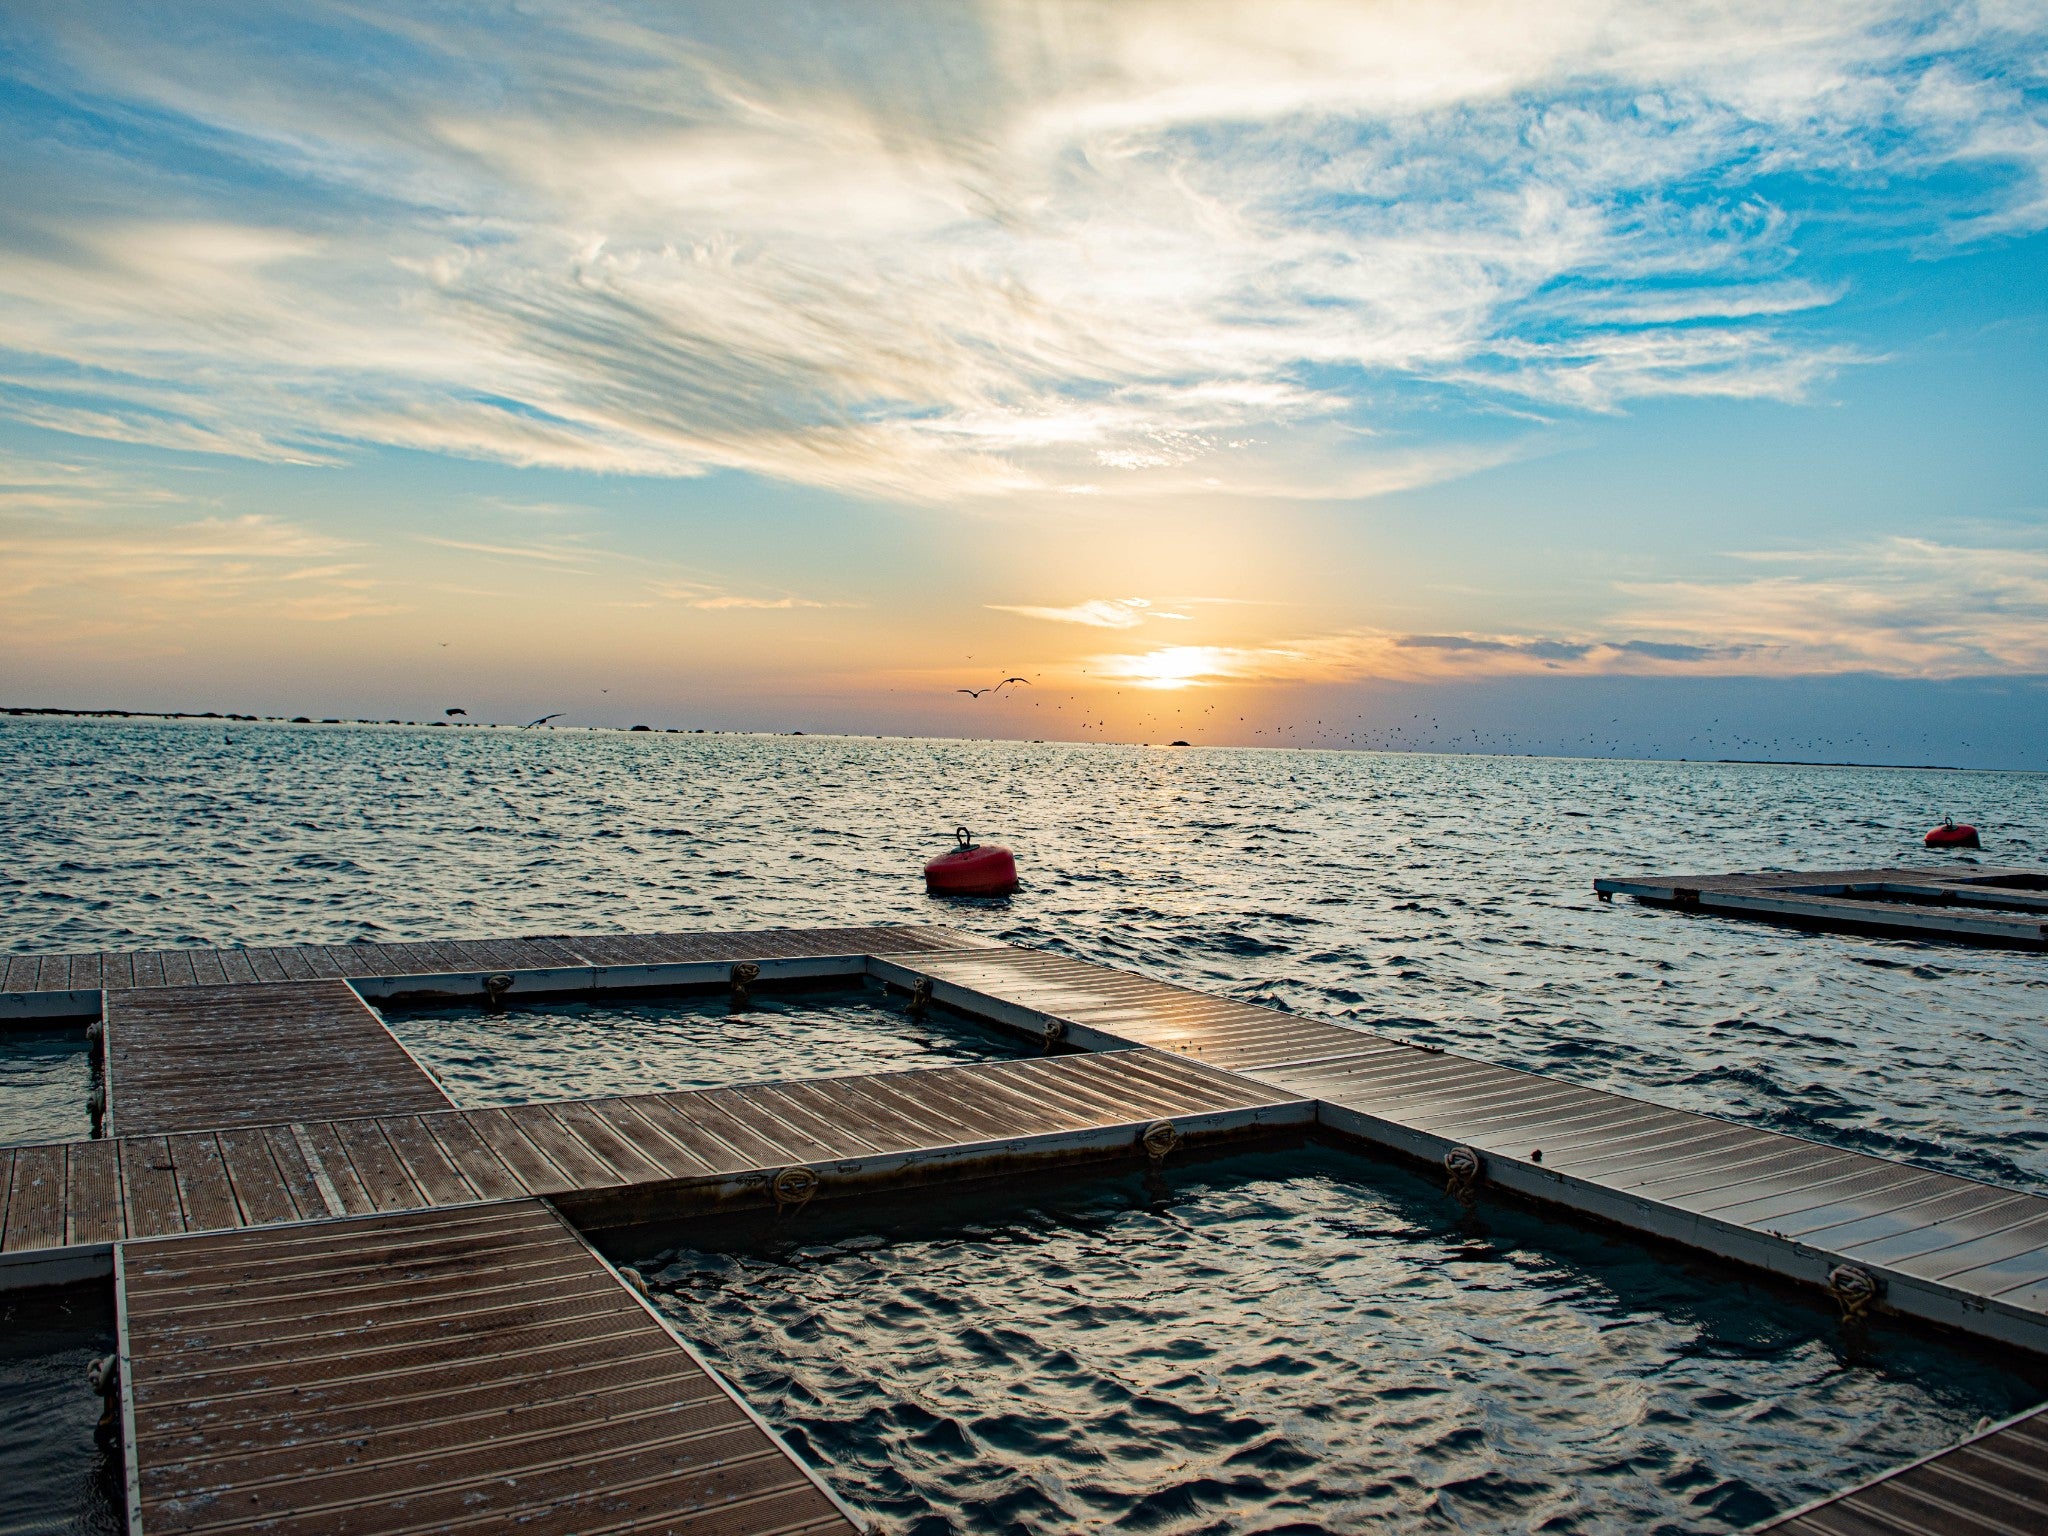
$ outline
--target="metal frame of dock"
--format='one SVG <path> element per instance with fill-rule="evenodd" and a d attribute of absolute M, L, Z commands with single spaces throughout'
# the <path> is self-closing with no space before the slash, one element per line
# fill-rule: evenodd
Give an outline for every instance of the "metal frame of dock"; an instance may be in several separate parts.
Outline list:
<path fill-rule="evenodd" d="M 529 1530 L 841 1531 L 859 1523 L 586 1244 L 578 1232 L 696 1212 L 775 1206 L 1080 1160 L 1165 1158 L 1184 1146 L 1311 1129 L 1440 1165 L 1461 1194 L 1507 1191 L 1832 1292 L 1848 1312 L 1894 1312 L 2048 1356 L 2048 1200 L 1504 1068 L 1393 1038 L 933 927 L 885 927 L 11 957 L 0 980 L 0 1018 L 96 1020 L 105 1138 L 0 1150 L 0 1288 L 115 1274 L 132 1531 L 445 1529 L 515 1519 Z M 538 998 L 834 978 L 874 980 L 1045 1042 L 1032 1059 L 468 1110 L 454 1106 L 363 1000 Z M 1778 1522 L 1795 1536 L 1953 1531 L 2015 1536 L 2048 1507 L 2048 1421 L 2029 1417 Z M 410 1375 L 415 1355 L 478 1398 L 471 1412 Z M 529 1370 L 541 1334 L 567 1342 Z"/>

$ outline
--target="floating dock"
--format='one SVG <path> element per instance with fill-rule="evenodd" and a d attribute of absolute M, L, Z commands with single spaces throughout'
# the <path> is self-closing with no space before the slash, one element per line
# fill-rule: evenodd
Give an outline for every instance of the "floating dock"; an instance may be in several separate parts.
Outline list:
<path fill-rule="evenodd" d="M 1595 892 L 1603 901 L 1622 894 L 1643 902 L 1705 913 L 1812 927 L 1908 935 L 2039 949 L 2048 947 L 2048 874 L 2032 870 L 1959 865 L 1932 869 L 1901 868 L 1839 871 L 1730 873 L 1717 875 L 1666 875 L 1596 879 Z"/>
<path fill-rule="evenodd" d="M 130 1532 L 520 1530 L 545 1533 L 700 1529 L 853 1535 L 862 1523 L 545 1202 L 531 1200 L 122 1245 L 119 1321 L 126 1393 Z"/>
<path fill-rule="evenodd" d="M 0 1150 L 0 1287 L 114 1274 L 121 1319 L 121 1386 L 132 1530 L 419 1530 L 516 1519 L 533 1530 L 670 1529 L 752 1536 L 858 1524 L 582 1241 L 579 1232 L 705 1211 L 774 1206 L 1087 1159 L 1165 1158 L 1184 1145 L 1310 1129 L 1437 1163 L 1467 1199 L 1504 1190 L 1830 1291 L 1850 1314 L 1892 1311 L 2048 1356 L 2048 1199 L 1834 1149 L 1094 965 L 931 928 L 886 927 L 723 934 L 598 935 L 421 944 L 12 957 L 0 1015 L 100 1021 L 107 1138 Z M 870 978 L 1045 1042 L 1034 1059 L 464 1111 L 450 1104 L 362 998 L 504 1000 L 772 981 Z M 1896 1511 L 1946 1508 L 1988 1475 L 2019 1510 L 2048 1509 L 2040 1423 L 2030 1419 L 1779 1522 L 1799 1536 L 2007 1530 Z M 527 1328 L 566 1341 L 536 1374 Z M 414 1354 L 459 1390 L 429 1403 Z M 633 1371 L 607 1375 L 614 1348 L 632 1355 Z"/>
<path fill-rule="evenodd" d="M 2039 1536 L 2048 1524 L 2048 1409 L 2037 1409 L 1977 1433 L 1960 1443 L 1852 1488 L 1797 1509 L 1755 1528 L 1759 1536 L 1915 1536 L 1920 1533 L 1960 1536 Z"/>

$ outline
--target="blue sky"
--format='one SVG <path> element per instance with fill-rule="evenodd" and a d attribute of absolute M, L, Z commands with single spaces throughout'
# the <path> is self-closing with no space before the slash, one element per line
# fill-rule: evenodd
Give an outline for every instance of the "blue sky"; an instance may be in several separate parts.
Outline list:
<path fill-rule="evenodd" d="M 2048 10 L 2041 6 L 1310 5 L 511 7 L 15 7 L 0 30 L 0 484 L 7 702 L 523 716 L 558 707 L 592 721 L 1250 741 L 1332 715 L 1375 742 L 1430 713 L 1502 749 L 1678 751 L 1695 714 L 1748 722 L 1708 744 L 1806 741 L 1800 753 L 1926 759 L 1929 711 L 1985 724 L 1932 758 L 2048 766 L 2043 349 L 2048 289 Z M 1034 679 L 999 706 L 952 693 L 1012 670 Z"/>

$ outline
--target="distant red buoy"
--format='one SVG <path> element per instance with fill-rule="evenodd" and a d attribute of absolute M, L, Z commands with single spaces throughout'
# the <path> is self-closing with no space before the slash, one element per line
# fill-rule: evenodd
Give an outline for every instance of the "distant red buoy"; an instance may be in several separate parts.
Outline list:
<path fill-rule="evenodd" d="M 1014 858 L 1007 848 L 991 845 L 975 845 L 968 830 L 962 826 L 955 831 L 958 848 L 926 864 L 924 872 L 928 893 L 940 895 L 975 896 L 995 896 L 1011 894 L 1019 885 Z"/>
<path fill-rule="evenodd" d="M 1945 818 L 1942 824 L 1928 832 L 1924 840 L 1926 846 L 1932 848 L 1980 848 L 1981 844 L 1977 830 L 1973 825 L 1956 823 L 1952 818 Z"/>

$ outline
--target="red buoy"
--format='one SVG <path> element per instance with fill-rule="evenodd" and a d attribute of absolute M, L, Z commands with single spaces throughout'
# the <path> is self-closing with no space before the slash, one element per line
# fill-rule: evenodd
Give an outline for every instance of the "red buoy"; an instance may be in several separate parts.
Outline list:
<path fill-rule="evenodd" d="M 1932 848 L 1981 848 L 1978 831 L 1973 825 L 1956 823 L 1952 818 L 1945 818 L 1942 824 L 1928 832 L 1924 840 L 1926 846 Z"/>
<path fill-rule="evenodd" d="M 926 864 L 924 872 L 928 893 L 940 895 L 975 896 L 1008 895 L 1017 889 L 1018 881 L 1014 858 L 1007 848 L 991 845 L 975 845 L 968 830 L 962 826 L 955 831 L 958 848 Z"/>

